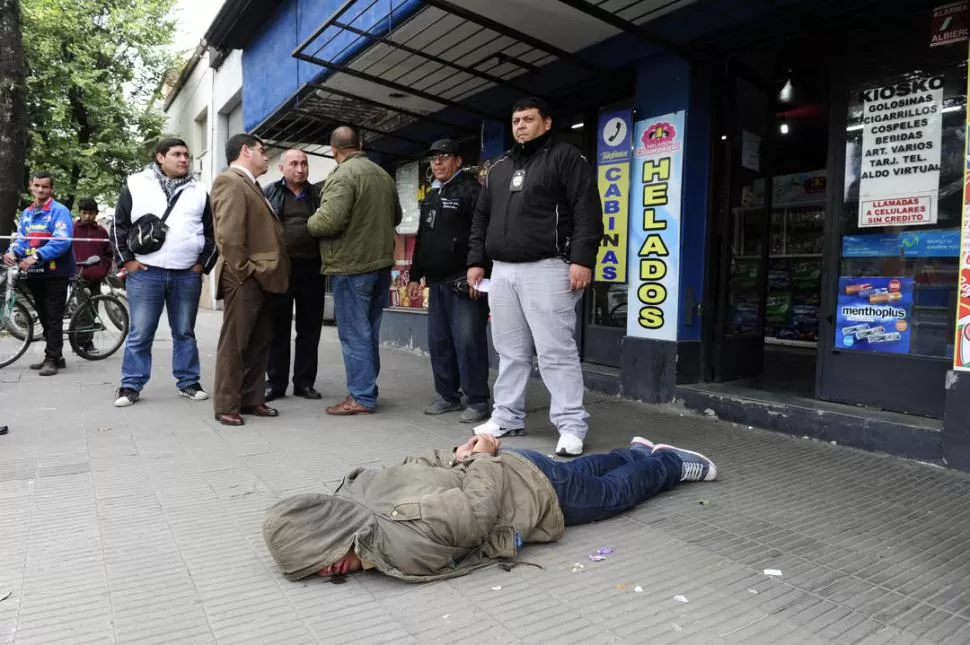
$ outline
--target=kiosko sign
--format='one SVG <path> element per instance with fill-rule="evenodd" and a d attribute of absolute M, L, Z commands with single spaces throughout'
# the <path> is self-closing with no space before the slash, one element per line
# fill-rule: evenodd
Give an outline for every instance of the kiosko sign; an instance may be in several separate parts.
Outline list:
<path fill-rule="evenodd" d="M 598 282 L 608 282 L 622 283 L 626 281 L 627 265 L 627 239 L 630 175 L 631 139 L 631 110 L 603 112 L 598 119 L 597 168 L 598 186 L 603 209 L 604 236 L 599 250 L 593 279 Z"/>
<path fill-rule="evenodd" d="M 637 122 L 633 166 L 629 255 L 630 276 L 629 281 L 627 335 L 637 337 L 673 341 L 677 338 L 677 319 L 679 307 L 680 232 L 684 125 L 685 112 L 681 111 Z"/>
<path fill-rule="evenodd" d="M 865 90 L 862 94 L 864 111 L 861 169 L 859 189 L 859 227 L 928 225 L 937 223 L 937 204 L 940 171 L 943 97 L 943 76 L 912 78 L 900 83 Z"/>

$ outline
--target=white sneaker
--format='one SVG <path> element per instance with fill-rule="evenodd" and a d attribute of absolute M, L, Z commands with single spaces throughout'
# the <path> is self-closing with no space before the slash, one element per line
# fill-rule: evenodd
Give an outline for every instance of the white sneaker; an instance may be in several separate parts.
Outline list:
<path fill-rule="evenodd" d="M 179 390 L 180 395 L 185 398 L 196 401 L 201 401 L 208 400 L 209 396 L 204 390 L 198 382 Z"/>
<path fill-rule="evenodd" d="M 577 436 L 572 434 L 562 434 L 556 448 L 556 454 L 560 456 L 578 456 L 582 454 L 584 446 L 583 440 Z"/>
<path fill-rule="evenodd" d="M 116 399 L 113 405 L 118 408 L 129 407 L 133 405 L 139 398 L 139 392 L 133 389 L 123 387 L 118 390 Z"/>
<path fill-rule="evenodd" d="M 473 431 L 476 435 L 487 434 L 495 437 L 510 436 L 519 436 L 525 434 L 524 428 L 507 428 L 500 425 L 491 419 L 484 423 L 475 427 Z"/>
<path fill-rule="evenodd" d="M 655 446 L 654 442 L 640 436 L 636 436 L 631 439 L 630 448 L 633 449 L 640 449 L 648 453 L 653 451 Z"/>

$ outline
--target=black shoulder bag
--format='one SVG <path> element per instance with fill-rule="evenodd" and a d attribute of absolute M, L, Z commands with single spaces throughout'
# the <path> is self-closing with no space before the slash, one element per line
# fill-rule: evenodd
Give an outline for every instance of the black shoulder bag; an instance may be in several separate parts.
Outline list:
<path fill-rule="evenodd" d="M 180 190 L 170 200 L 164 213 L 161 218 L 151 213 L 145 214 L 133 222 L 128 235 L 128 246 L 130 251 L 137 255 L 145 255 L 156 252 L 161 248 L 165 241 L 168 227 L 164 224 L 184 190 Z"/>

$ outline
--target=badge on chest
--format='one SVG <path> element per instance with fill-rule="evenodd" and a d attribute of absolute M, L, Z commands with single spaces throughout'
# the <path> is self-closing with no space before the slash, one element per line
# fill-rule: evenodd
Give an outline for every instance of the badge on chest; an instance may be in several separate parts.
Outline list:
<path fill-rule="evenodd" d="M 510 181 L 510 186 L 509 188 L 510 192 L 518 192 L 522 190 L 524 186 L 526 177 L 526 173 L 525 169 L 519 169 L 514 171 Z"/>

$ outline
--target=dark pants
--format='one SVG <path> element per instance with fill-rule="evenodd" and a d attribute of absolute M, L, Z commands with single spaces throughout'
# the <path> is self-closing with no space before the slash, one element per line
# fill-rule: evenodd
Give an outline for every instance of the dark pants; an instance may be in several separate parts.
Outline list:
<path fill-rule="evenodd" d="M 280 393 L 285 392 L 288 384 L 291 353 L 291 330 L 294 320 L 294 304 L 296 334 L 292 381 L 295 391 L 305 390 L 314 386 L 318 367 L 318 349 L 322 325 L 325 294 L 325 277 L 320 273 L 321 264 L 319 259 L 292 259 L 288 292 L 274 297 L 273 312 L 273 328 L 266 382 L 267 388 Z"/>
<path fill-rule="evenodd" d="M 430 284 L 429 298 L 428 342 L 436 393 L 449 402 L 459 402 L 463 392 L 469 406 L 485 406 L 489 400 L 488 377 L 488 355 L 486 331 L 489 312 L 487 299 L 474 300 L 465 292 L 458 292 L 451 282 Z"/>
<path fill-rule="evenodd" d="M 265 404 L 265 380 L 272 329 L 272 294 L 263 291 L 258 282 L 253 278 L 247 278 L 240 286 L 223 283 L 224 304 L 223 321 L 218 342 L 213 403 L 216 414 L 240 413 L 240 409 Z"/>
<path fill-rule="evenodd" d="M 80 329 L 92 330 L 95 323 L 95 312 L 94 307 L 88 306 L 81 306 L 78 310 L 78 325 Z M 87 289 L 91 297 L 100 295 L 102 280 L 83 280 L 76 287 Z M 76 334 L 78 346 L 83 347 L 92 343 L 93 337 L 93 331 L 87 331 Z"/>
<path fill-rule="evenodd" d="M 46 343 L 45 357 L 50 359 L 59 360 L 63 358 L 63 321 L 66 305 L 69 277 L 50 276 L 48 277 L 30 277 L 25 282 L 32 296 L 35 309 L 42 326 Z"/>
<path fill-rule="evenodd" d="M 391 280 L 390 269 L 381 270 L 355 275 L 333 275 L 333 288 L 335 315 L 345 368 L 348 392 L 356 402 L 370 409 L 376 408 L 379 391 L 377 381 L 380 370 L 379 342 L 383 309 L 387 305 Z"/>
<path fill-rule="evenodd" d="M 607 454 L 592 454 L 566 462 L 557 462 L 533 450 L 515 449 L 516 452 L 529 459 L 547 476 L 556 492 L 567 526 L 583 524 L 609 519 L 677 485 L 680 481 L 683 461 L 669 450 L 653 454 L 638 450 L 617 449 Z"/>

